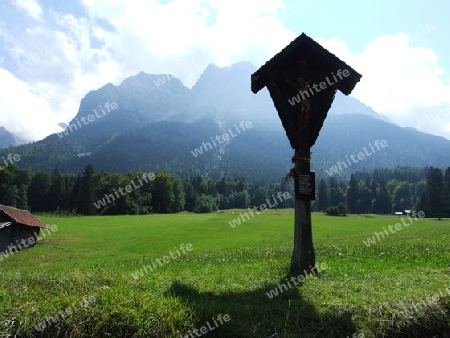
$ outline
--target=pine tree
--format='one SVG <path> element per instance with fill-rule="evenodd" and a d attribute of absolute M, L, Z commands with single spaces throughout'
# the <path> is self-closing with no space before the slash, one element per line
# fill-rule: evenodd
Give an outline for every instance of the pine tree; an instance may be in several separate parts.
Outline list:
<path fill-rule="evenodd" d="M 450 218 L 450 167 L 448 167 L 445 172 L 444 177 L 444 189 L 443 208 L 443 217 L 445 217 Z"/>
<path fill-rule="evenodd" d="M 28 195 L 29 205 L 32 212 L 44 212 L 49 210 L 48 199 L 48 194 L 51 184 L 50 178 L 47 174 L 43 173 L 38 173 L 34 175 L 28 187 Z"/>
<path fill-rule="evenodd" d="M 196 200 L 198 195 L 196 192 L 192 183 L 190 180 L 184 182 L 185 200 L 185 210 L 190 211 L 192 212 L 194 209 L 196 204 Z"/>
<path fill-rule="evenodd" d="M 443 208 L 443 203 L 444 184 L 443 177 L 441 169 L 431 167 L 427 175 L 427 189 L 426 193 L 427 205 L 427 210 L 425 214 L 431 217 L 436 217 L 440 218 L 442 215 Z"/>
<path fill-rule="evenodd" d="M 379 204 L 378 202 L 378 209 L 377 213 L 384 214 L 391 214 L 393 209 L 392 208 L 392 198 L 384 183 L 380 184 L 380 189 L 378 197 Z"/>
<path fill-rule="evenodd" d="M 96 187 L 95 181 L 94 170 L 93 166 L 89 164 L 85 169 L 81 177 L 80 188 L 80 199 L 78 205 L 78 213 L 89 215 L 93 215 L 96 213 L 96 209 L 94 205 L 95 199 L 95 185 Z"/>
<path fill-rule="evenodd" d="M 347 203 L 348 211 L 351 213 L 357 213 L 357 204 L 359 197 L 359 190 L 358 183 L 353 173 L 352 173 L 350 178 L 349 185 L 347 192 Z"/>
<path fill-rule="evenodd" d="M 182 183 L 179 179 L 174 179 L 173 186 L 174 200 L 171 207 L 172 212 L 180 212 L 184 210 L 185 203 L 185 196 Z"/>
<path fill-rule="evenodd" d="M 50 211 L 55 211 L 59 209 L 63 206 L 63 202 L 65 193 L 64 188 L 65 188 L 64 184 L 64 180 L 62 176 L 61 176 L 57 167 L 54 168 L 51 178 L 51 184 L 48 195 L 48 199 L 49 207 Z"/>
<path fill-rule="evenodd" d="M 152 195 L 152 200 L 153 210 L 158 213 L 168 213 L 172 212 L 171 208 L 175 200 L 175 196 L 173 190 L 174 179 L 171 175 L 164 173 L 156 173 L 155 177 Z"/>
<path fill-rule="evenodd" d="M 326 180 L 321 179 L 319 185 L 318 197 L 319 199 L 318 203 L 318 207 L 320 211 L 325 211 L 329 205 L 328 187 L 325 181 Z"/>
<path fill-rule="evenodd" d="M 412 208 L 411 187 L 410 183 L 406 182 L 402 181 L 404 182 L 398 182 L 398 184 L 394 191 L 394 209 L 397 211 L 401 211 Z"/>

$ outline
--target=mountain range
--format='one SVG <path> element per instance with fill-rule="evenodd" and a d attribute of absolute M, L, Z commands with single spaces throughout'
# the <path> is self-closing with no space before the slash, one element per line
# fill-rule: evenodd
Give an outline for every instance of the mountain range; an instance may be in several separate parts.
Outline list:
<path fill-rule="evenodd" d="M 257 68 L 249 62 L 242 62 L 222 69 L 214 65 L 208 66 L 192 88 L 185 87 L 180 80 L 169 74 L 153 75 L 142 72 L 125 80 L 119 85 L 108 84 L 99 89 L 90 92 L 82 99 L 77 115 L 67 124 L 61 123 L 66 129 L 60 133 L 51 135 L 42 140 L 21 146 L 0 150 L 0 156 L 10 153 L 19 153 L 22 159 L 16 166 L 27 170 L 49 172 L 57 166 L 61 172 L 80 173 L 87 164 L 93 164 L 95 170 L 125 173 L 134 169 L 169 172 L 183 178 L 195 175 L 208 175 L 214 178 L 225 177 L 244 177 L 256 182 L 272 182 L 281 180 L 290 169 L 293 152 L 267 90 L 263 90 L 255 95 L 250 91 L 250 76 Z M 426 134 L 410 128 L 402 128 L 355 99 L 338 93 L 316 143 L 312 149 L 312 166 L 319 176 L 338 176 L 345 177 L 355 170 L 401 166 L 429 166 L 450 167 L 450 141 L 440 137 Z M 241 121 L 245 124 L 253 126 L 244 130 Z M 229 134 L 228 139 L 224 139 L 224 133 Z M 378 146 L 384 140 L 385 147 Z M 3 134 L 0 128 L 0 141 Z"/>

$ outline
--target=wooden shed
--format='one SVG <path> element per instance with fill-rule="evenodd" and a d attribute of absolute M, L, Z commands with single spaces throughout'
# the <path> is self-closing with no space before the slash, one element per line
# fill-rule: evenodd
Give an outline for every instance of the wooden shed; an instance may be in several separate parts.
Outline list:
<path fill-rule="evenodd" d="M 10 254 L 31 247 L 35 246 L 38 239 L 39 233 L 41 228 L 48 228 L 45 224 L 36 217 L 27 211 L 14 208 L 8 206 L 0 205 L 0 254 Z"/>

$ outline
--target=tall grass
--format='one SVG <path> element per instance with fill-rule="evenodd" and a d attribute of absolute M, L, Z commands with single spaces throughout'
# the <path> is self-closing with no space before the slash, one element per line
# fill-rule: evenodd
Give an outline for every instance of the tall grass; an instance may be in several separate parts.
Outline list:
<path fill-rule="evenodd" d="M 0 337 L 180 337 L 204 326 L 209 322 L 214 329 L 205 334 L 211 337 L 328 337 L 366 336 L 450 336 L 450 222 L 424 219 L 368 247 L 361 242 L 390 224 L 398 222 L 396 217 L 329 217 L 316 214 L 312 218 L 317 261 L 328 266 L 318 277 L 307 277 L 304 282 L 270 298 L 267 292 L 292 279 L 288 272 L 293 236 L 293 210 L 266 212 L 232 229 L 228 222 L 244 211 L 235 210 L 212 214 L 193 214 L 62 218 L 42 217 L 47 224 L 57 224 L 59 230 L 41 241 L 36 247 L 14 254 L 0 262 Z M 192 244 L 193 250 L 163 262 L 164 258 L 183 244 Z M 63 317 L 58 314 L 80 303 L 88 295 L 94 302 Z M 132 274 L 158 259 L 163 263 L 136 279 Z M 219 314 L 230 316 L 230 320 L 215 327 L 213 323 Z M 34 327 L 49 318 L 43 332 Z"/>

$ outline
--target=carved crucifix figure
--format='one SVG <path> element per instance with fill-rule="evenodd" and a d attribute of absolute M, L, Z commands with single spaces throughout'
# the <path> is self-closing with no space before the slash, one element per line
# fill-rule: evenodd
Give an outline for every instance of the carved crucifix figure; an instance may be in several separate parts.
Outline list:
<path fill-rule="evenodd" d="M 282 72 L 282 77 L 286 83 L 295 88 L 297 96 L 301 101 L 294 106 L 295 115 L 293 119 L 298 122 L 294 123 L 298 133 L 301 133 L 304 138 L 309 138 L 309 128 L 311 121 L 311 117 L 312 111 L 310 97 L 315 93 L 311 91 L 310 84 L 315 79 L 314 72 L 310 67 L 306 58 L 300 58 L 296 60 L 294 69 L 284 69 Z"/>
<path fill-rule="evenodd" d="M 309 124 L 311 120 L 311 104 L 309 99 L 308 97 L 303 100 L 299 103 L 300 109 L 300 119 L 299 128 L 300 132 L 304 132 L 309 126 Z M 299 91 L 300 93 L 305 92 L 307 92 L 308 88 L 307 84 L 308 84 L 304 78 L 299 78 L 298 81 L 298 85 Z"/>

